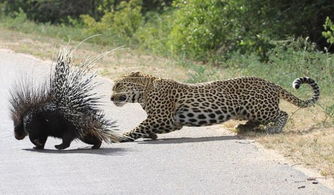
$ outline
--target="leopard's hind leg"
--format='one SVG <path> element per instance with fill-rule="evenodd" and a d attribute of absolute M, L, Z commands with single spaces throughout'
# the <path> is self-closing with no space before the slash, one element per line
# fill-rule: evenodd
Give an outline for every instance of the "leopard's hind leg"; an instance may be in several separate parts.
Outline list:
<path fill-rule="evenodd" d="M 269 125 L 266 129 L 266 132 L 270 134 L 279 133 L 282 131 L 286 123 L 287 123 L 288 115 L 287 113 L 283 111 L 279 111 L 278 116 L 277 115 L 276 119 L 272 120 L 272 121 L 274 124 L 270 126 Z"/>

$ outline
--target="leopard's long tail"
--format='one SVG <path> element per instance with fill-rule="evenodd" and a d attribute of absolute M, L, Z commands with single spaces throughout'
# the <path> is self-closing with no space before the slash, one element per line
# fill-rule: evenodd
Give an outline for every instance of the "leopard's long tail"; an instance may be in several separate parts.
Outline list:
<path fill-rule="evenodd" d="M 292 84 L 293 88 L 298 89 L 303 83 L 309 84 L 313 91 L 313 95 L 310 99 L 306 100 L 302 100 L 297 97 L 289 92 L 282 88 L 281 87 L 280 93 L 280 97 L 289 102 L 299 107 L 303 108 L 308 107 L 313 105 L 318 101 L 320 94 L 320 90 L 318 84 L 312 79 L 308 77 L 301 77 L 296 79 L 295 79 Z"/>

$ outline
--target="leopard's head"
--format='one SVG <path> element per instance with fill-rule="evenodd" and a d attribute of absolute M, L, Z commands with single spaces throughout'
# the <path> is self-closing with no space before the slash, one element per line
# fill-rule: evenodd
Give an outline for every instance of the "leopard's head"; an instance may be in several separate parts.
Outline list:
<path fill-rule="evenodd" d="M 144 94 L 148 87 L 156 78 L 156 77 L 149 75 L 143 74 L 140 72 L 133 72 L 115 81 L 112 91 L 111 101 L 117 106 L 121 107 L 127 103 L 139 103 L 143 105 L 144 103 Z"/>

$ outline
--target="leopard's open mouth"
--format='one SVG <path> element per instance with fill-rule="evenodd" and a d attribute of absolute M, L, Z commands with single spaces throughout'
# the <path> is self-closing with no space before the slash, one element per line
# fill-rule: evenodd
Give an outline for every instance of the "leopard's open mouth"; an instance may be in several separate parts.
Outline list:
<path fill-rule="evenodd" d="M 124 106 L 122 105 L 126 104 L 127 96 L 123 94 L 115 94 L 117 95 L 112 95 L 110 100 L 113 101 L 114 104 L 119 107 Z"/>
<path fill-rule="evenodd" d="M 121 107 L 127 103 L 125 102 L 114 102 L 114 103 L 117 107 Z"/>

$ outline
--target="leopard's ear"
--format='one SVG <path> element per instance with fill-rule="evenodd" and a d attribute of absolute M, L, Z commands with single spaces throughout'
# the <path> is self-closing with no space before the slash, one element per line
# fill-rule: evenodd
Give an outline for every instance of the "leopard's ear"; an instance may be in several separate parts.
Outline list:
<path fill-rule="evenodd" d="M 153 79 L 159 78 L 149 74 L 145 74 L 141 72 L 137 71 L 138 72 L 132 72 L 128 75 L 124 76 L 127 77 L 138 77 L 151 78 L 155 78 Z"/>
<path fill-rule="evenodd" d="M 144 74 L 138 71 L 136 72 L 132 72 L 127 76 L 132 77 L 141 77 L 146 76 Z"/>
<path fill-rule="evenodd" d="M 153 82 L 153 88 L 156 90 L 158 90 L 162 88 L 163 87 L 164 81 L 161 79 L 155 79 Z"/>

